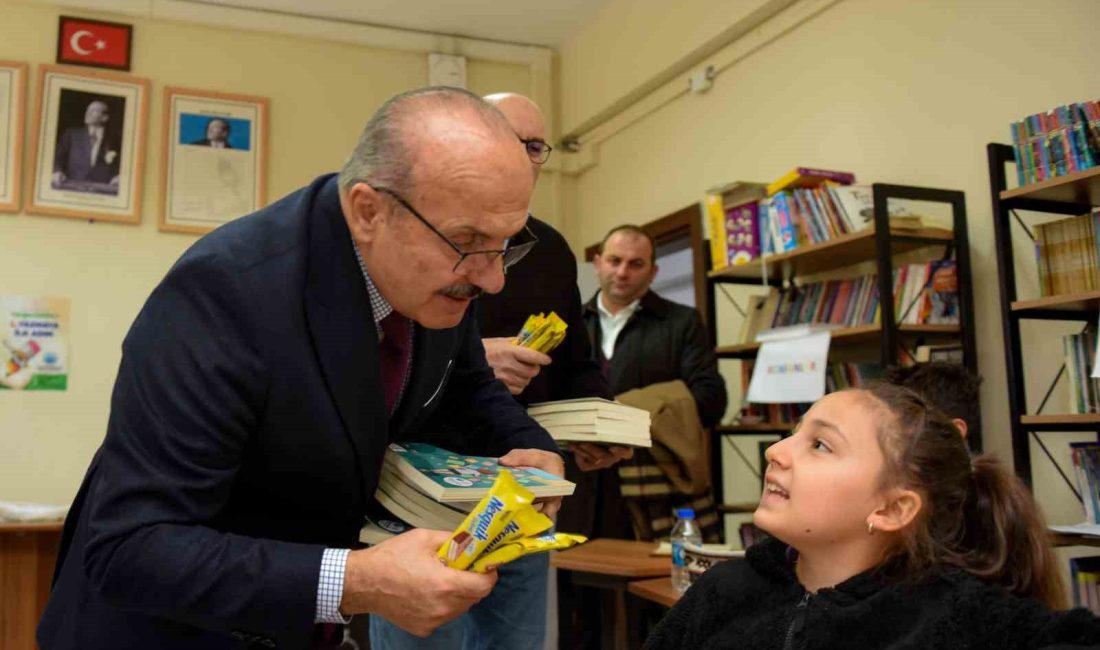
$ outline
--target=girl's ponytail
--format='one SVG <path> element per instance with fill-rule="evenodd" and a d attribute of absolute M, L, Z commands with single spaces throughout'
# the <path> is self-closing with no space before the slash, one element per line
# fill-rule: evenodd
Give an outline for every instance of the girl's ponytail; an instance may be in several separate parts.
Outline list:
<path fill-rule="evenodd" d="M 950 419 L 911 390 L 890 384 L 876 384 L 867 390 L 890 414 L 879 425 L 879 440 L 886 462 L 881 481 L 888 485 L 901 485 L 921 492 L 926 506 L 911 526 L 903 530 L 891 563 L 905 576 L 916 577 L 939 567 L 954 566 L 991 582 L 1001 584 L 1014 593 L 1038 599 L 1054 609 L 1064 608 L 1066 603 L 1051 546 L 1050 535 L 1028 488 L 995 459 L 984 455 L 971 459 L 964 440 Z"/>
<path fill-rule="evenodd" d="M 960 544 L 949 550 L 948 562 L 973 574 L 1004 586 L 1013 592 L 1035 598 L 1055 609 L 1062 609 L 1067 605 L 1048 531 L 1031 494 L 1021 481 L 1007 470 L 994 458 L 984 455 L 973 459 L 966 499 L 961 513 L 965 531 Z"/>

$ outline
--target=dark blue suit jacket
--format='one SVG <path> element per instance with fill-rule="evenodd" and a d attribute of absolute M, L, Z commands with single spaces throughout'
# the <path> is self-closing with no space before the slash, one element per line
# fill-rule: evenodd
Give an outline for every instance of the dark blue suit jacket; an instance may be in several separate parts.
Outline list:
<path fill-rule="evenodd" d="M 386 415 L 370 302 L 340 208 L 334 176 L 324 178 L 257 213 L 228 224 L 198 242 L 175 265 L 147 301 L 125 339 L 106 438 L 92 462 L 66 523 L 55 586 L 37 635 L 44 650 L 64 648 L 243 648 L 247 638 L 271 647 L 304 648 L 312 629 L 322 548 L 355 546 L 363 515 L 376 487 L 387 441 L 412 437 L 433 411 L 442 410 L 466 427 L 477 450 L 492 456 L 525 446 L 557 451 L 548 434 L 532 422 L 488 369 L 472 309 L 458 327 L 444 330 L 417 328 L 412 376 L 392 423 Z"/>
<path fill-rule="evenodd" d="M 54 162 L 54 171 L 62 171 L 69 180 L 108 183 L 119 174 L 120 164 L 120 149 L 117 139 L 105 130 L 94 164 L 91 161 L 92 146 L 87 127 L 73 127 L 65 130 L 59 138 L 56 148 Z M 109 156 L 109 151 L 114 153 Z"/>

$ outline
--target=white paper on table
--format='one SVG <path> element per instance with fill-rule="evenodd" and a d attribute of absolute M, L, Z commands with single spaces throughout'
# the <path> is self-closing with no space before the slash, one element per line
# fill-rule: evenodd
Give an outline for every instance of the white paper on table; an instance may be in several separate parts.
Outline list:
<path fill-rule="evenodd" d="M 1097 346 L 1094 355 L 1094 359 L 1092 367 L 1091 377 L 1096 378 L 1100 378 L 1100 364 L 1097 363 L 1100 362 L 1100 336 L 1097 336 Z"/>
<path fill-rule="evenodd" d="M 773 338 L 775 331 L 769 332 L 759 338 L 764 340 L 758 351 L 747 395 L 748 402 L 765 403 L 783 403 L 814 402 L 825 395 L 826 366 L 831 336 L 829 330 L 808 332 L 800 329 L 790 332 L 790 336 Z"/>

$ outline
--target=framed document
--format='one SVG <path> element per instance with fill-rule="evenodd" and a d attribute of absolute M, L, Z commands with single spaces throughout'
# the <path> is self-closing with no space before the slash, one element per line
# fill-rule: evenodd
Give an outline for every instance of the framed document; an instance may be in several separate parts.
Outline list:
<path fill-rule="evenodd" d="M 268 98 L 169 87 L 165 89 L 163 154 L 159 228 L 163 231 L 204 234 L 227 222 L 263 207 L 266 201 L 266 173 L 267 129 L 269 102 Z"/>
<path fill-rule="evenodd" d="M 38 110 L 34 130 L 33 193 L 26 209 L 28 213 L 137 224 L 141 217 L 142 176 L 149 88 L 149 80 L 116 73 L 75 70 L 63 66 L 40 66 Z"/>
<path fill-rule="evenodd" d="M 20 196 L 24 121 L 25 91 L 27 68 L 25 63 L 0 61 L 0 212 L 17 212 L 20 208 Z"/>

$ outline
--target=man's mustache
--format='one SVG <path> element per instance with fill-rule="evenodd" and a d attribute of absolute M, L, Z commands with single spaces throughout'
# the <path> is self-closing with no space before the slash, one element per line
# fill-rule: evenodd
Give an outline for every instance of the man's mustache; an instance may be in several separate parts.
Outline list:
<path fill-rule="evenodd" d="M 482 295 L 483 291 L 480 287 L 470 284 L 459 284 L 446 287 L 437 293 L 447 297 L 458 299 L 474 299 Z"/>

